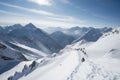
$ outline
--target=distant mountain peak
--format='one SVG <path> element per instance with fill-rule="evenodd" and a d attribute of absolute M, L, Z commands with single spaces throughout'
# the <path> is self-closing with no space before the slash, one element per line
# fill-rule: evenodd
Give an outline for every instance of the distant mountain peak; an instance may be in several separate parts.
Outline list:
<path fill-rule="evenodd" d="M 62 35 L 67 35 L 65 34 L 64 33 L 60 31 L 57 31 L 52 34 L 56 34 L 59 35 L 57 34 Z"/>
<path fill-rule="evenodd" d="M 12 26 L 23 26 L 20 24 L 15 24 Z"/>
<path fill-rule="evenodd" d="M 26 27 L 24 28 L 31 29 L 36 29 L 36 26 L 34 24 L 30 23 L 29 23 L 23 27 Z"/>
<path fill-rule="evenodd" d="M 30 22 L 31 23 L 25 24 L 28 25 L 34 25 L 34 24 Z"/>
<path fill-rule="evenodd" d="M 70 30 L 76 30 L 81 28 L 79 26 L 75 26 L 75 27 L 70 28 Z"/>

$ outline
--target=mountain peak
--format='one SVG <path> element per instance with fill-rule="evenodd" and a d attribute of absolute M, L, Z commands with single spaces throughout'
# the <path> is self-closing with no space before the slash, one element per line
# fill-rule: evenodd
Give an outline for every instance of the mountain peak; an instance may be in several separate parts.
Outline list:
<path fill-rule="evenodd" d="M 57 31 L 52 34 L 62 35 L 66 35 L 64 33 L 60 31 Z"/>
<path fill-rule="evenodd" d="M 70 28 L 70 30 L 76 30 L 81 28 L 79 26 L 75 26 L 75 27 Z"/>
<path fill-rule="evenodd" d="M 35 24 L 29 23 L 26 25 L 33 25 Z"/>
<path fill-rule="evenodd" d="M 34 24 L 30 23 L 29 23 L 23 27 L 26 27 L 24 28 L 31 29 L 36 29 L 36 26 Z"/>
<path fill-rule="evenodd" d="M 23 26 L 20 24 L 15 24 L 12 26 Z"/>

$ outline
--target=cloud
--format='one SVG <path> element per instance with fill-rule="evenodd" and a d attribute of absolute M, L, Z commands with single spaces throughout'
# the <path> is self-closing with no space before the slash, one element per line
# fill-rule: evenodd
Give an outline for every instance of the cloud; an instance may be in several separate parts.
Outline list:
<path fill-rule="evenodd" d="M 59 27 L 67 28 L 73 26 L 80 26 L 78 25 L 82 26 L 81 25 L 85 26 L 86 24 L 81 23 L 77 22 L 79 23 L 71 22 L 66 22 L 64 21 L 60 22 L 62 21 L 53 20 L 45 19 L 47 20 L 43 19 L 36 19 L 31 17 L 25 18 L 27 17 L 22 17 L 14 16 L 16 17 L 8 16 L 10 17 L 5 16 L 7 17 L 1 17 L 0 21 L 0 25 L 12 25 L 18 23 L 22 24 L 23 25 L 24 25 L 31 22 L 36 25 L 40 28 L 49 27 L 56 27 L 61 26 Z"/>
<path fill-rule="evenodd" d="M 0 2 L 0 4 L 5 6 L 12 7 L 12 8 L 21 9 L 21 10 L 25 10 L 25 11 L 33 12 L 33 13 L 42 14 L 42 15 L 47 15 L 47 17 L 49 16 L 54 19 L 53 19 L 62 20 L 62 21 L 67 21 L 68 20 L 70 21 L 70 20 L 73 20 L 74 19 L 75 20 L 75 18 L 69 16 L 59 15 L 58 14 L 55 14 L 51 12 L 48 12 L 43 10 L 38 10 L 38 9 L 25 8 L 25 7 L 17 6 L 17 5 L 12 5 L 13 4 L 3 3 L 3 2 Z M 8 11 L 6 13 L 8 13 Z M 5 12 L 5 11 L 4 11 Z M 76 21 L 77 21 L 77 20 Z"/>
<path fill-rule="evenodd" d="M 55 15 L 53 13 L 42 10 L 35 9 L 22 7 L 20 6 L 10 4 L 6 3 L 0 2 L 0 4 L 6 6 L 14 8 L 23 10 L 31 12 L 40 14 L 45 15 L 52 15 L 50 16 Z"/>
<path fill-rule="evenodd" d="M 0 10 L 1 13 L 9 14 L 12 15 L 21 16 L 25 17 L 23 16 L 28 16 L 23 14 L 12 12 L 7 11 L 3 10 Z"/>
<path fill-rule="evenodd" d="M 82 26 L 80 27 L 84 26 L 87 27 L 91 26 L 95 27 L 108 26 L 112 26 L 110 25 L 114 26 L 116 26 L 109 23 L 107 24 L 101 24 L 100 22 L 99 26 L 97 22 L 97 24 L 95 23 L 93 24 L 89 22 L 85 23 L 77 23 L 63 22 L 58 21 L 54 20 L 56 21 L 48 20 L 43 20 L 30 18 L 20 17 L 5 17 L 7 18 L 3 17 L 0 19 L 0 25 L 4 26 L 8 25 L 12 25 L 18 23 L 22 24 L 23 25 L 27 24 L 31 22 L 37 26 L 38 28 L 53 27 L 58 27 L 59 26 L 60 27 L 67 28 L 75 26 Z"/>
<path fill-rule="evenodd" d="M 74 26 L 78 24 L 82 24 L 82 21 L 73 17 L 69 16 L 61 15 L 50 12 L 49 12 L 42 10 L 34 9 L 23 7 L 16 5 L 6 3 L 2 2 L 0 2 L 0 5 L 3 5 L 9 7 L 18 9 L 34 13 L 38 14 L 43 17 L 41 18 L 43 19 L 39 18 L 39 15 L 36 19 L 36 17 L 31 17 L 29 13 L 28 15 L 24 17 L 19 17 L 23 15 L 19 13 L 17 13 L 2 10 L 0 10 L 0 12 L 13 15 L 17 15 L 13 17 L 11 16 L 6 16 L 6 20 L 4 16 L 3 15 L 3 19 L 0 20 L 0 23 L 3 24 L 7 23 L 9 24 L 22 23 L 26 24 L 30 22 L 37 24 L 41 26 L 48 26 L 46 27 L 53 26 L 64 26 L 62 27 L 67 26 Z M 44 15 L 46 16 L 43 16 Z"/>
<path fill-rule="evenodd" d="M 47 18 L 55 21 L 65 22 L 74 23 L 81 23 L 85 22 L 85 20 L 81 20 L 70 16 L 63 16 L 59 17 L 49 17 Z"/>
<path fill-rule="evenodd" d="M 51 0 L 27 0 L 27 1 L 35 3 L 41 6 L 52 6 L 53 5 Z"/>

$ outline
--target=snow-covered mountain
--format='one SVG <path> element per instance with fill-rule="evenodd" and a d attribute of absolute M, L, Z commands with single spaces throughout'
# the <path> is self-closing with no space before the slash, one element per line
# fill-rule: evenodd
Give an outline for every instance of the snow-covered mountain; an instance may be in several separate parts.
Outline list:
<path fill-rule="evenodd" d="M 51 28 L 46 29 L 46 32 L 48 29 L 48 33 L 50 31 L 53 33 L 55 33 L 53 34 L 57 36 L 58 35 L 57 30 L 59 33 L 59 31 L 64 33 L 65 34 L 73 37 L 74 39 L 73 43 L 83 40 L 89 41 L 90 42 L 94 42 L 98 40 L 103 34 L 112 30 L 113 29 L 108 27 L 100 28 L 86 27 L 81 27 L 78 26 L 70 28 L 64 28 L 66 29 L 62 28 L 57 27 L 59 28 L 55 28 L 49 29 Z M 60 38 L 61 37 L 57 38 L 60 39 Z M 56 41 L 56 36 L 55 39 Z M 54 40 L 54 37 L 53 38 Z M 67 40 L 67 37 L 66 38 Z"/>
<path fill-rule="evenodd" d="M 89 42 L 94 42 L 98 40 L 103 34 L 112 30 L 112 28 L 105 28 L 107 27 L 103 28 L 91 28 L 93 27 L 89 28 L 88 32 L 87 30 L 86 33 L 82 35 L 77 39 L 73 42 L 77 42 L 82 40 L 85 40 Z"/>
<path fill-rule="evenodd" d="M 75 39 L 73 36 L 69 35 L 68 35 L 60 31 L 57 31 L 55 32 L 50 35 L 56 42 L 60 43 L 60 44 L 63 48 L 67 45 L 72 43 L 74 39 L 75 41 Z"/>
<path fill-rule="evenodd" d="M 48 34 L 52 34 L 54 32 L 58 31 L 62 31 L 67 30 L 65 28 L 57 27 L 46 27 L 48 28 L 44 28 L 44 31 L 48 33 Z"/>
<path fill-rule="evenodd" d="M 3 43 L 0 43 L 0 74 L 10 69 L 22 61 L 27 61 L 28 60 L 24 55 L 24 53 L 14 49 L 11 49 L 10 47 Z"/>
<path fill-rule="evenodd" d="M 45 31 L 49 33 L 49 34 L 53 33 L 57 31 L 60 31 L 67 35 L 71 35 L 72 36 L 76 39 L 82 35 L 91 28 L 87 27 L 84 27 L 74 26 L 76 27 L 69 28 L 65 28 L 55 27 L 45 28 Z"/>
<path fill-rule="evenodd" d="M 27 46 L 31 48 L 32 48 L 42 51 L 46 53 L 49 53 L 58 52 L 62 47 L 50 37 L 47 33 L 40 29 L 35 27 L 32 23 L 30 23 L 24 26 L 24 27 L 19 24 L 15 24 L 17 25 L 10 26 L 3 28 L 0 29 L 0 40 L 4 43 L 9 44 L 7 43 L 11 44 L 14 43 L 14 45 L 19 44 Z"/>
<path fill-rule="evenodd" d="M 65 33 L 72 36 L 76 39 L 83 35 L 84 34 L 91 29 L 89 28 L 91 27 L 80 27 L 78 26 L 70 28 L 63 32 Z"/>
<path fill-rule="evenodd" d="M 0 62 L 0 73 L 6 72 L 5 71 L 10 69 L 16 65 L 23 61 L 29 60 L 33 60 L 41 58 L 47 56 L 51 55 L 51 53 L 57 52 L 61 49 L 63 48 L 54 40 L 50 37 L 47 33 L 40 29 L 35 27 L 32 23 L 30 23 L 24 26 L 20 25 L 21 24 L 16 24 L 12 26 L 0 27 L 0 60 L 3 62 Z M 11 66 L 7 66 L 10 64 L 11 64 Z"/>
<path fill-rule="evenodd" d="M 51 80 L 49 79 L 54 80 L 120 80 L 120 68 L 119 70 L 120 62 L 120 28 L 116 28 L 111 31 L 110 31 L 107 29 L 101 30 L 102 32 L 102 34 L 98 40 L 94 42 L 89 41 L 85 40 L 86 38 L 68 45 L 57 53 L 53 53 L 52 55 L 43 57 L 36 59 L 27 61 L 23 60 L 15 65 L 10 69 L 9 69 L 0 75 L 0 80 Z M 13 46 L 17 46 L 17 48 L 20 48 L 22 47 L 22 51 L 24 51 L 23 49 L 28 49 L 34 51 L 34 55 L 35 54 L 37 54 L 35 52 L 39 52 L 37 48 L 33 48 L 22 44 L 17 42 L 16 43 L 11 40 L 10 42 L 6 41 L 5 40 L 4 44 L 2 40 L 1 43 L 0 47 L 4 49 L 8 46 L 8 48 L 18 50 L 16 51 L 20 51 L 21 49 L 20 50 Z M 59 32 L 58 32 L 54 34 L 59 34 L 63 36 L 63 33 Z M 92 34 L 92 32 L 89 33 L 89 31 L 85 34 Z M 95 35 L 98 31 L 99 34 L 99 30 L 97 31 L 95 30 Z M 41 53 L 41 55 L 44 55 L 44 53 Z"/>

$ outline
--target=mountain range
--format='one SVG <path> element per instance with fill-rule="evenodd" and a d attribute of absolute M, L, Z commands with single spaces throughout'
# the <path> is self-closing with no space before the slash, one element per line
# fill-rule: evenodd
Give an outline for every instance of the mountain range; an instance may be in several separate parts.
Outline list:
<path fill-rule="evenodd" d="M 120 71 L 119 67 L 120 65 L 119 61 L 120 57 L 120 28 L 106 28 L 108 27 L 103 28 L 83 27 L 78 27 L 78 26 L 67 29 L 62 28 L 58 28 L 56 29 L 52 28 L 52 33 L 49 27 L 49 31 L 43 29 L 37 28 L 34 24 L 30 23 L 24 26 L 23 26 L 19 24 L 11 25 L 13 26 L 0 27 L 0 75 L 0 80 L 35 80 L 50 80 L 48 79 L 55 80 L 107 80 L 119 80 L 120 78 Z"/>

